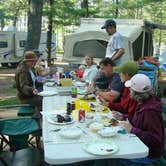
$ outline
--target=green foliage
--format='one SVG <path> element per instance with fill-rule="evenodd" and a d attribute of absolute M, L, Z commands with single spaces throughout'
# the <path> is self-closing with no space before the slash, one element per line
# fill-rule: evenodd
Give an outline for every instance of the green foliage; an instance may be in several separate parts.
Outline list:
<path fill-rule="evenodd" d="M 17 98 L 16 97 L 12 97 L 10 98 L 1 98 L 0 101 L 0 106 L 13 105 L 19 104 L 19 102 Z"/>

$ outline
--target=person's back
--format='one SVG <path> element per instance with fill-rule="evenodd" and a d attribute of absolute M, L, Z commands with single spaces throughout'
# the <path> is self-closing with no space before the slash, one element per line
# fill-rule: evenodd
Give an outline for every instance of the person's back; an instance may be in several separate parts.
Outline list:
<path fill-rule="evenodd" d="M 15 76 L 16 86 L 16 87 L 18 91 L 18 97 L 21 99 L 29 98 L 29 97 L 33 96 L 32 90 L 33 84 L 28 68 L 27 68 L 25 63 L 23 60 L 18 66 L 16 70 Z M 28 86 L 25 85 L 28 84 Z"/>

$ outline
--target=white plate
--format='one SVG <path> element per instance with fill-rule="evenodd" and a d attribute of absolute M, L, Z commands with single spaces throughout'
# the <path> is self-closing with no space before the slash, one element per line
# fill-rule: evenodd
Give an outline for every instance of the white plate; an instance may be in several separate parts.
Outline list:
<path fill-rule="evenodd" d="M 77 139 L 82 135 L 82 131 L 78 128 L 74 127 L 70 128 L 65 128 L 59 131 L 59 135 L 62 137 L 66 138 L 67 139 Z"/>
<path fill-rule="evenodd" d="M 49 115 L 47 118 L 48 122 L 52 124 L 61 125 L 66 125 L 74 123 L 75 121 L 72 116 L 71 119 L 73 119 L 69 122 L 64 122 L 60 123 L 62 122 L 57 122 L 56 117 L 58 115 L 53 114 L 55 115 Z"/>
<path fill-rule="evenodd" d="M 103 137 L 111 137 L 116 135 L 117 134 L 117 130 L 112 127 L 106 127 L 108 128 L 104 128 L 98 131 L 98 134 Z"/>
<path fill-rule="evenodd" d="M 91 154 L 98 155 L 109 155 L 114 153 L 118 151 L 118 147 L 115 143 L 111 142 L 106 142 L 98 141 L 100 142 L 87 143 L 83 145 L 83 149 L 87 152 Z"/>
<path fill-rule="evenodd" d="M 49 87 L 51 87 L 55 85 L 55 82 L 46 82 L 45 85 Z"/>
<path fill-rule="evenodd" d="M 78 81 L 73 81 L 73 85 L 78 87 L 82 87 L 83 85 L 83 87 L 87 85 L 85 84 L 87 83 Z"/>
<path fill-rule="evenodd" d="M 43 91 L 37 94 L 40 96 L 41 96 L 45 97 L 57 95 L 59 93 L 56 91 Z"/>

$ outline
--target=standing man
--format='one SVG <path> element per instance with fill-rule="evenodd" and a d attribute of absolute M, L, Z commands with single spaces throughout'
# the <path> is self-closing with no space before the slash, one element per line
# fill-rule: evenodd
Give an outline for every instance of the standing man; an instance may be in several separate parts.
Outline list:
<path fill-rule="evenodd" d="M 108 57 L 112 59 L 116 65 L 119 65 L 123 63 L 122 61 L 122 57 L 125 52 L 123 39 L 122 38 L 121 34 L 116 31 L 116 22 L 114 20 L 110 19 L 109 19 L 107 20 L 106 20 L 104 25 L 100 28 L 102 29 L 106 29 L 106 32 L 110 35 L 112 36 L 109 41 L 106 49 L 106 57 Z"/>

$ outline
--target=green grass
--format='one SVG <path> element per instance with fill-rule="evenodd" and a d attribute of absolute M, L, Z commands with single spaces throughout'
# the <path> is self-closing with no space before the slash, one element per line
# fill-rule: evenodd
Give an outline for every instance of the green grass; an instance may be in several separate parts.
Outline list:
<path fill-rule="evenodd" d="M 9 98 L 6 98 L 0 99 L 0 106 L 12 105 L 16 105 L 20 103 L 19 102 L 17 98 L 18 97 L 13 97 Z"/>

